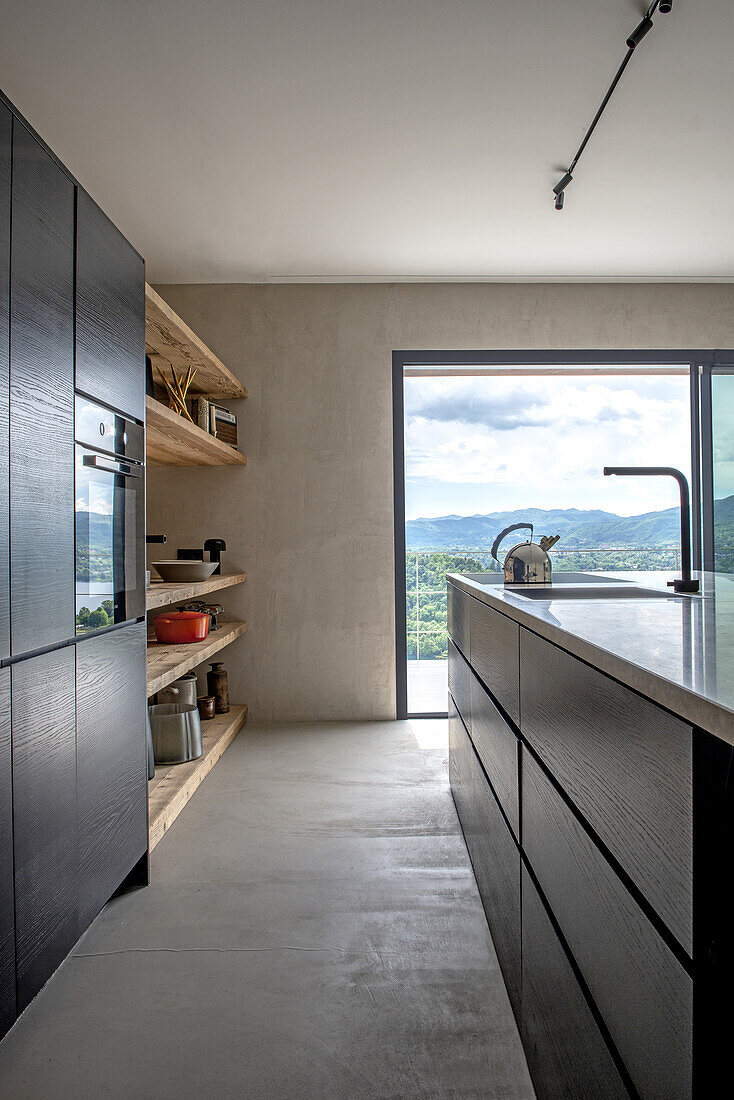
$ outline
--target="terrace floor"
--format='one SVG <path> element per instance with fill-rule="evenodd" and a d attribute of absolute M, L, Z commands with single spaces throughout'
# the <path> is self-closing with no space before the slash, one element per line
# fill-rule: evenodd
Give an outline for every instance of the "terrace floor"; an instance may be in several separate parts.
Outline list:
<path fill-rule="evenodd" d="M 447 710 L 447 702 L 448 682 L 447 678 L 448 666 L 447 660 L 408 660 L 408 713 L 413 715 L 428 714 L 445 714 Z"/>

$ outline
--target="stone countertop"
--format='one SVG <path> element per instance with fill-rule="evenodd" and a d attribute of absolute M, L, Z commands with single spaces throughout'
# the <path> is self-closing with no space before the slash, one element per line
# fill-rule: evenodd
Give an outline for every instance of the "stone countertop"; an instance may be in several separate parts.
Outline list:
<path fill-rule="evenodd" d="M 447 580 L 483 602 L 692 723 L 734 745 L 734 574 L 705 573 L 694 573 L 701 581 L 701 597 L 672 596 L 666 599 L 566 599 L 532 600 L 521 597 L 522 586 L 504 587 L 499 574 L 492 574 L 494 582 L 480 584 L 479 575 L 448 573 Z M 644 587 L 666 590 L 666 582 L 678 574 L 670 572 L 617 572 L 601 574 L 612 580 L 632 582 Z"/>

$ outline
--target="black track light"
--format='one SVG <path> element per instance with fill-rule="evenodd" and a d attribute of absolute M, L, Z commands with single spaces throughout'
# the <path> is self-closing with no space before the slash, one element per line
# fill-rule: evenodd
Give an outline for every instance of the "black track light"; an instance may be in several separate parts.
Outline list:
<path fill-rule="evenodd" d="M 561 194 L 573 179 L 573 177 L 570 172 L 566 172 L 553 189 L 553 191 L 557 196 Z"/>
<path fill-rule="evenodd" d="M 555 210 L 563 210 L 563 191 L 573 177 L 572 175 L 594 131 L 629 63 L 637 47 L 653 27 L 653 16 L 658 12 L 665 14 L 671 13 L 674 0 L 651 0 L 642 20 L 626 41 L 628 49 L 575 155 L 571 161 L 567 172 L 553 189 L 556 198 Z"/>
<path fill-rule="evenodd" d="M 653 27 L 653 21 L 647 14 L 625 42 L 630 50 L 634 50 Z"/>

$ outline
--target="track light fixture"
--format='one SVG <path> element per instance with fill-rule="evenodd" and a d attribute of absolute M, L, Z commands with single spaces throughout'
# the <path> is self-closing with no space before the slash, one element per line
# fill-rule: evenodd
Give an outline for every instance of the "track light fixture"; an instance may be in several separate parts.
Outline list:
<path fill-rule="evenodd" d="M 671 13 L 674 0 L 652 0 L 642 20 L 626 40 L 627 52 L 592 122 L 567 171 L 552 190 L 555 196 L 555 209 L 561 211 L 564 206 L 564 192 L 567 185 L 572 181 L 575 168 L 589 141 L 636 48 L 653 27 L 653 16 L 657 10 L 664 14 Z"/>

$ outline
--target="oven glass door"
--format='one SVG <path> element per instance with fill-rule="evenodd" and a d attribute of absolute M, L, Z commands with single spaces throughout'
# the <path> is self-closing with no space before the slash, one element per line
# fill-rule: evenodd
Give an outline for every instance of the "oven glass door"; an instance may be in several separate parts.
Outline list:
<path fill-rule="evenodd" d="M 128 466 L 77 444 L 75 451 L 76 603 L 76 634 L 83 635 L 145 614 L 144 480 L 142 467 Z M 132 471 L 128 474 L 113 472 L 117 468 Z"/>

